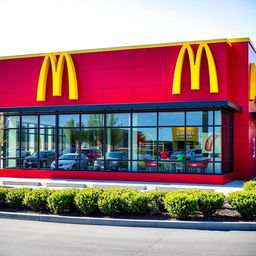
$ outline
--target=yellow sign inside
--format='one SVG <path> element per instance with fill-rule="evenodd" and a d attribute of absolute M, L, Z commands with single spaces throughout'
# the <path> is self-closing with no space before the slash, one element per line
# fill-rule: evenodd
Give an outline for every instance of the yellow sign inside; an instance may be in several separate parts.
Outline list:
<path fill-rule="evenodd" d="M 185 134 L 186 136 L 186 141 L 198 141 L 198 136 L 199 132 L 198 127 L 187 127 L 186 130 L 186 135 L 185 132 L 185 127 L 176 127 L 172 128 L 172 133 L 173 141 L 184 141 L 185 139 Z"/>
<path fill-rule="evenodd" d="M 205 51 L 208 63 L 209 72 L 210 86 L 210 93 L 217 93 L 219 92 L 218 85 L 218 81 L 215 63 L 212 53 L 207 43 L 200 43 L 196 54 L 196 58 L 194 55 L 194 52 L 190 44 L 185 44 L 182 46 L 178 56 L 175 68 L 173 81 L 172 94 L 181 94 L 181 78 L 183 66 L 186 51 L 187 52 L 188 52 L 190 67 L 191 79 L 191 90 L 199 90 L 200 88 L 200 71 L 203 48 Z"/>
<path fill-rule="evenodd" d="M 46 101 L 46 89 L 47 79 L 49 71 L 50 65 L 52 72 L 52 82 L 53 96 L 62 96 L 62 80 L 63 76 L 64 64 L 66 63 L 68 75 L 69 93 L 69 100 L 78 100 L 78 90 L 76 73 L 75 68 L 73 61 L 71 57 L 68 53 L 60 53 L 58 61 L 54 54 L 50 54 L 46 55 L 42 64 L 38 83 L 37 96 L 37 101 Z"/>
<path fill-rule="evenodd" d="M 254 100 L 255 102 L 256 98 L 256 63 L 251 63 L 250 66 L 250 84 L 249 88 L 250 86 L 249 98 L 250 100 Z"/>

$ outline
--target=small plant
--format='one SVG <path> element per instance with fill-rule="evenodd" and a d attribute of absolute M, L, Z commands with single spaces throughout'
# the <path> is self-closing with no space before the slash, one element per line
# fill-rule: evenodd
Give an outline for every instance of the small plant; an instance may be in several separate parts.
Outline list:
<path fill-rule="evenodd" d="M 6 188 L 0 188 L 0 207 L 2 207 L 6 205 L 6 198 L 9 190 Z"/>
<path fill-rule="evenodd" d="M 212 215 L 219 209 L 223 206 L 225 198 L 224 194 L 212 191 L 203 191 L 199 193 L 198 206 L 199 212 L 200 210 L 203 214 L 203 215 L 207 217 Z"/>
<path fill-rule="evenodd" d="M 47 208 L 47 199 L 54 190 L 49 190 L 51 189 L 43 188 L 45 189 L 41 189 L 33 190 L 27 193 L 26 194 L 23 201 L 23 204 L 29 207 L 35 211 L 39 211 L 46 210 Z"/>
<path fill-rule="evenodd" d="M 248 181 L 250 182 L 245 182 L 243 186 L 243 190 L 248 191 L 256 191 L 256 181 Z"/>
<path fill-rule="evenodd" d="M 77 192 L 79 192 L 79 189 L 65 189 L 61 190 L 58 190 L 54 192 L 47 198 L 47 202 L 51 211 L 56 214 L 62 214 L 65 212 L 71 212 L 75 211 L 75 209 L 74 198 Z"/>
<path fill-rule="evenodd" d="M 193 195 L 193 194 L 175 191 L 175 192 L 168 193 L 164 199 L 165 205 L 165 206 L 170 215 L 179 219 L 185 219 L 191 214 L 195 211 L 197 210 L 197 201 L 198 201 L 197 197 Z"/>
<path fill-rule="evenodd" d="M 238 211 L 243 218 L 252 218 L 255 214 L 256 216 L 256 191 L 237 191 L 229 193 L 227 199 L 230 205 Z"/>
<path fill-rule="evenodd" d="M 98 200 L 99 196 L 103 193 L 103 189 L 99 189 L 88 188 L 81 190 L 80 190 L 76 195 L 74 199 L 75 203 L 76 206 L 79 211 L 86 215 L 88 215 L 99 212 L 98 204 Z"/>
<path fill-rule="evenodd" d="M 33 190 L 31 189 L 33 188 L 16 188 L 18 189 L 10 190 L 9 189 L 7 196 L 7 200 L 10 206 L 14 208 L 22 208 L 24 206 L 23 203 L 24 198 L 26 194 L 27 193 Z"/>

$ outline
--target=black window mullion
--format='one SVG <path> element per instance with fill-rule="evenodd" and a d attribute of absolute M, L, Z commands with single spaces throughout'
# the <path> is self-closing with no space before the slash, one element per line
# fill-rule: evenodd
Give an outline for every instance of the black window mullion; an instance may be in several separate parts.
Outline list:
<path fill-rule="evenodd" d="M 22 162 L 21 158 L 21 154 L 22 140 L 22 116 L 19 116 L 19 121 L 20 125 L 19 130 L 19 144 L 18 142 L 19 146 L 19 162 L 18 160 L 19 165 L 19 169 L 23 168 L 22 167 L 21 160 Z"/>
<path fill-rule="evenodd" d="M 132 163 L 133 155 L 132 157 L 133 151 L 133 135 L 132 131 L 133 132 L 132 128 L 133 120 L 133 114 L 131 111 L 130 116 L 130 172 L 132 172 L 133 168 L 133 161 Z"/>
<path fill-rule="evenodd" d="M 103 133 L 103 155 L 104 167 L 104 171 L 106 171 L 106 149 L 107 135 L 107 131 L 106 124 L 107 126 L 107 121 L 106 119 L 107 115 L 108 114 L 104 113 L 104 117 L 103 124 L 104 122 Z"/>
<path fill-rule="evenodd" d="M 37 166 L 39 170 L 41 167 L 40 163 L 40 159 L 39 154 L 40 156 L 39 152 L 40 154 L 40 147 L 39 143 L 40 139 L 40 115 L 38 115 L 37 122 L 37 126 L 38 124 L 37 129 L 37 136 L 34 137 L 37 139 L 37 153 L 38 151 L 37 158 Z"/>
<path fill-rule="evenodd" d="M 157 132 L 156 136 L 157 134 L 156 143 L 156 154 L 157 166 L 156 171 L 159 172 L 159 154 L 158 149 L 159 151 L 159 112 L 155 112 L 157 113 L 156 128 L 157 129 L 156 134 Z"/>
<path fill-rule="evenodd" d="M 214 108 L 213 115 L 213 139 L 214 137 L 213 142 L 213 174 L 215 174 L 215 110 Z M 223 142 L 224 141 L 221 141 L 221 145 Z"/>
<path fill-rule="evenodd" d="M 56 150 L 54 151 L 56 152 L 55 159 L 55 167 L 57 171 L 59 168 L 58 164 L 59 148 L 59 114 L 56 114 L 55 129 L 56 129 L 55 136 L 56 136 L 55 145 Z"/>
<path fill-rule="evenodd" d="M 187 130 L 187 112 L 185 109 L 185 124 L 184 139 L 184 156 L 183 163 L 182 163 L 184 166 L 184 171 L 185 173 L 189 172 L 186 170 L 188 169 L 187 166 L 186 154 L 187 150 L 186 152 L 187 142 L 186 138 Z"/>

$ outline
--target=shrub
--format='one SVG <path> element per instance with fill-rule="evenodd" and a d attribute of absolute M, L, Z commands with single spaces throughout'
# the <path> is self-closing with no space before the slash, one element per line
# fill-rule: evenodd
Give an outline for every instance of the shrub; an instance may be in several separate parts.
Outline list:
<path fill-rule="evenodd" d="M 245 182 L 243 186 L 243 190 L 248 191 L 253 191 L 251 190 L 256 191 L 256 181 L 248 181 L 250 182 Z"/>
<path fill-rule="evenodd" d="M 145 193 L 145 195 L 148 197 L 149 203 L 148 203 L 150 211 L 154 213 L 161 212 L 163 212 L 165 209 L 164 199 L 167 194 L 171 192 L 165 191 L 150 191 Z"/>
<path fill-rule="evenodd" d="M 65 212 L 71 212 L 75 210 L 74 198 L 79 189 L 62 189 L 64 190 L 59 190 L 55 191 L 47 198 L 47 202 L 51 211 L 57 214 L 61 214 Z"/>
<path fill-rule="evenodd" d="M 33 190 L 31 189 L 33 188 L 17 188 L 19 189 L 9 190 L 7 196 L 7 200 L 11 207 L 16 208 L 22 208 L 24 206 L 23 203 L 24 198 L 26 194 L 27 193 Z"/>
<path fill-rule="evenodd" d="M 6 188 L 0 188 L 0 207 L 1 207 L 5 206 L 6 202 L 6 200 L 7 194 L 9 190 Z"/>
<path fill-rule="evenodd" d="M 197 201 L 198 201 L 197 197 L 192 194 L 194 193 L 180 192 L 176 191 L 167 194 L 164 199 L 165 205 L 166 208 L 170 215 L 175 217 L 179 219 L 183 219 L 187 218 L 190 214 L 197 210 Z"/>
<path fill-rule="evenodd" d="M 252 218 L 255 214 L 256 216 L 256 191 L 237 191 L 229 193 L 227 199 L 231 206 L 237 210 L 243 218 Z"/>
<path fill-rule="evenodd" d="M 91 214 L 96 213 L 99 211 L 98 204 L 98 199 L 101 193 L 102 194 L 103 193 L 103 189 L 99 189 L 87 188 L 82 190 L 80 190 L 76 195 L 74 199 L 75 203 L 75 204 L 79 211 L 86 215 L 90 215 Z"/>
<path fill-rule="evenodd" d="M 47 199 L 54 190 L 46 189 L 48 188 L 45 188 L 41 189 L 33 190 L 27 193 L 26 194 L 23 201 L 23 204 L 27 206 L 36 211 L 40 211 L 48 209 L 47 208 Z"/>
<path fill-rule="evenodd" d="M 138 191 L 130 189 L 131 190 L 125 190 L 120 194 L 121 206 L 121 211 L 125 214 L 130 215 L 134 215 L 138 214 L 142 211 L 146 210 L 147 206 L 148 206 L 149 198 L 144 194 Z"/>
<path fill-rule="evenodd" d="M 203 214 L 203 215 L 207 217 L 212 215 L 219 209 L 223 206 L 225 198 L 224 194 L 222 193 L 211 191 L 203 191 L 199 193 L 198 206 L 199 212 L 200 210 Z"/>

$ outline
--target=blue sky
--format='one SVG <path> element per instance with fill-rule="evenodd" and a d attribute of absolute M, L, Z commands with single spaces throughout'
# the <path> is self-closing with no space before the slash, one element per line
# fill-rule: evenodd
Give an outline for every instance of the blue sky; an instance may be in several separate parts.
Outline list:
<path fill-rule="evenodd" d="M 89 49 L 133 45 L 163 43 L 209 39 L 250 37 L 253 43 L 256 44 L 256 0 L 106 0 L 6 0 L 0 0 L 0 29 L 1 33 L 0 50 L 0 56 L 10 56 L 14 55 L 57 51 Z"/>

